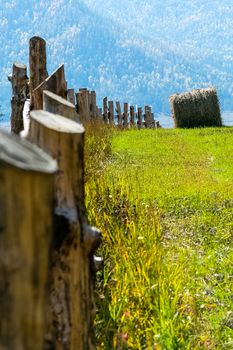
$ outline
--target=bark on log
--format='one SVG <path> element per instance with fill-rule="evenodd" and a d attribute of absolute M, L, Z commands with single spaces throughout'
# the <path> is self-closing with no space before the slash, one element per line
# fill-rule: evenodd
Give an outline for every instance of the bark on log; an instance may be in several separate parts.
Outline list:
<path fill-rule="evenodd" d="M 89 91 L 85 88 L 81 88 L 77 94 L 76 93 L 77 106 L 78 114 L 81 121 L 86 121 L 90 119 L 90 112 L 89 95 Z"/>
<path fill-rule="evenodd" d="M 135 126 L 135 121 L 134 110 L 134 106 L 130 106 L 130 126 L 133 127 Z"/>
<path fill-rule="evenodd" d="M 78 115 L 75 109 L 75 106 L 71 103 L 59 96 L 49 91 L 45 90 L 44 92 L 43 90 L 43 110 L 47 111 L 48 112 L 64 116 L 65 117 L 75 121 L 78 121 Z"/>
<path fill-rule="evenodd" d="M 108 107 L 109 111 L 108 118 L 109 119 L 109 123 L 110 125 L 114 125 L 114 105 L 113 101 L 109 101 L 108 103 L 109 109 Z"/>
<path fill-rule="evenodd" d="M 64 65 L 61 65 L 58 69 L 45 80 L 32 92 L 33 100 L 33 108 L 31 109 L 42 109 L 43 107 L 43 90 L 47 90 L 56 94 L 65 99 L 67 98 L 67 84 L 65 78 Z"/>
<path fill-rule="evenodd" d="M 93 253 L 100 243 L 100 232 L 88 225 L 85 213 L 84 194 L 84 167 L 83 163 L 84 129 L 80 124 L 66 118 L 43 111 L 32 111 L 31 116 L 31 123 L 29 139 L 47 152 L 58 161 L 59 172 L 55 181 L 56 203 L 55 218 L 56 228 L 53 240 L 53 246 L 51 254 L 50 283 L 50 307 L 47 313 L 51 315 L 48 319 L 47 349 L 65 350 L 94 349 L 93 332 L 94 307 L 93 290 L 93 274 L 95 269 L 93 257 Z"/>
<path fill-rule="evenodd" d="M 45 293 L 48 274 L 48 259 L 49 247 L 52 235 L 53 209 L 53 195 L 54 173 L 56 169 L 56 162 L 50 157 L 33 145 L 10 134 L 0 132 L 0 315 L 0 349 L 7 350 L 42 350 L 45 326 L 45 316 L 44 312 L 45 302 Z"/>
<path fill-rule="evenodd" d="M 124 107 L 123 120 L 123 127 L 126 128 L 128 127 L 128 103 L 124 103 Z"/>
<path fill-rule="evenodd" d="M 75 96 L 74 89 L 68 89 L 67 92 L 67 100 L 74 105 L 76 104 L 75 100 Z"/>
<path fill-rule="evenodd" d="M 8 78 L 12 85 L 11 111 L 11 132 L 18 134 L 24 129 L 23 123 L 23 110 L 25 101 L 27 97 L 28 91 L 28 84 L 27 69 L 26 65 L 19 63 L 14 63 L 12 69 L 12 74 L 9 75 Z"/>
<path fill-rule="evenodd" d="M 116 111 L 117 115 L 118 127 L 121 128 L 122 128 L 123 124 L 122 125 L 123 121 L 122 115 L 121 112 L 121 108 L 120 103 L 118 100 L 116 103 Z"/>
<path fill-rule="evenodd" d="M 46 41 L 38 36 L 35 36 L 30 39 L 29 44 L 29 54 L 30 76 L 30 89 L 31 103 L 32 109 L 35 108 L 34 103 L 34 99 L 33 92 L 48 76 L 47 68 L 46 51 Z"/>
<path fill-rule="evenodd" d="M 142 108 L 140 107 L 138 107 L 138 122 L 137 120 L 138 129 L 141 129 L 143 124 L 142 117 Z"/>
<path fill-rule="evenodd" d="M 107 97 L 104 97 L 103 102 L 103 119 L 105 123 L 108 123 L 108 110 L 107 101 Z"/>

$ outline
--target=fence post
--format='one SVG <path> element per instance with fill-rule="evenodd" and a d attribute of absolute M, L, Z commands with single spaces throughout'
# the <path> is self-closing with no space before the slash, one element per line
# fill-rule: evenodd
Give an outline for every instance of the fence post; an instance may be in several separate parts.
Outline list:
<path fill-rule="evenodd" d="M 75 95 L 73 87 L 72 89 L 68 89 L 67 92 L 67 100 L 74 105 L 75 105 Z"/>
<path fill-rule="evenodd" d="M 84 130 L 81 125 L 64 117 L 41 111 L 31 111 L 31 122 L 29 139 L 57 159 L 59 171 L 55 183 L 55 193 L 56 197 L 55 206 L 55 219 L 56 229 L 54 234 L 51 255 L 50 282 L 49 288 L 50 292 L 50 306 L 48 312 L 48 332 L 46 338 L 48 349 L 65 350 L 94 349 L 93 332 L 94 307 L 93 288 L 94 281 L 93 274 L 95 268 L 93 254 L 100 242 L 100 232 L 88 225 L 85 212 L 84 193 Z"/>
<path fill-rule="evenodd" d="M 33 36 L 35 37 L 30 38 L 29 45 L 29 55 L 30 77 L 30 87 L 31 105 L 32 110 L 34 107 L 34 97 L 33 92 L 48 76 L 47 68 L 46 49 L 46 41 L 38 36 Z"/>
<path fill-rule="evenodd" d="M 54 174 L 56 170 L 56 162 L 50 157 L 33 145 L 17 137 L 0 131 L 0 254 L 0 308 L 1 312 L 0 323 L 0 349 L 11 350 L 11 349 L 36 350 L 43 350 L 43 341 L 45 326 L 45 315 L 44 311 L 45 301 L 45 293 L 48 274 L 48 253 L 52 235 L 53 209 L 53 194 Z"/>
<path fill-rule="evenodd" d="M 80 88 L 78 93 L 76 94 L 77 106 L 78 114 L 81 121 L 86 121 L 90 119 L 90 114 L 89 95 L 89 91 L 85 88 Z"/>
<path fill-rule="evenodd" d="M 28 84 L 27 69 L 26 65 L 19 63 L 14 63 L 12 69 L 12 74 L 9 75 L 8 78 L 12 85 L 11 111 L 11 131 L 16 134 L 18 134 L 22 131 L 24 127 L 23 120 L 23 112 L 24 104 L 26 100 L 28 92 Z"/>
<path fill-rule="evenodd" d="M 122 119 L 121 108 L 120 103 L 118 100 L 116 103 L 116 110 L 118 123 L 118 127 L 121 128 L 122 128 L 122 121 L 123 117 Z"/>
<path fill-rule="evenodd" d="M 144 115 L 145 121 L 145 127 L 148 128 L 153 128 L 155 125 L 154 121 L 154 117 L 152 115 L 151 111 L 151 107 L 147 105 L 145 107 L 145 117 Z"/>
<path fill-rule="evenodd" d="M 108 120 L 109 118 L 109 123 L 110 125 L 114 125 L 114 105 L 113 101 L 109 101 L 108 103 L 109 109 L 109 116 Z"/>
<path fill-rule="evenodd" d="M 135 124 L 135 119 L 134 110 L 134 106 L 130 106 L 130 126 L 132 127 L 133 126 L 134 128 Z"/>
<path fill-rule="evenodd" d="M 138 107 L 138 119 L 137 123 L 138 129 L 141 129 L 142 127 L 143 122 L 142 119 L 142 108 L 140 107 Z"/>
<path fill-rule="evenodd" d="M 72 120 L 78 121 L 78 117 L 74 104 L 73 104 L 59 96 L 49 91 L 45 90 L 43 92 L 43 109 L 51 113 L 62 115 Z"/>
<path fill-rule="evenodd" d="M 67 95 L 67 84 L 65 78 L 64 65 L 61 65 L 58 69 L 45 79 L 33 92 L 33 109 L 42 109 L 43 107 L 43 91 L 46 90 L 50 91 L 60 96 L 61 97 L 66 99 Z"/>
<path fill-rule="evenodd" d="M 91 91 L 89 95 L 90 109 L 90 115 L 91 119 L 96 119 L 97 117 L 97 110 L 96 97 L 96 93 L 95 91 Z"/>
<path fill-rule="evenodd" d="M 128 103 L 124 103 L 124 107 L 123 120 L 123 127 L 126 128 L 128 127 Z"/>
<path fill-rule="evenodd" d="M 104 97 L 103 102 L 103 118 L 105 123 L 108 123 L 108 107 L 107 103 L 108 105 L 107 97 Z"/>

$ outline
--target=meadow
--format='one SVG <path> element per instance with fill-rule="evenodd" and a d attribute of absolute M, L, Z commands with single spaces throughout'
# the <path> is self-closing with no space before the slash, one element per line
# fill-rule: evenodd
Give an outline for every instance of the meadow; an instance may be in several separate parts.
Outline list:
<path fill-rule="evenodd" d="M 197 349 L 233 349 L 233 154 L 233 127 L 209 128 L 187 130 L 169 129 L 151 129 L 119 131 L 100 124 L 86 127 L 86 201 L 88 216 L 91 223 L 101 229 L 103 237 L 103 244 L 97 254 L 104 258 L 104 266 L 96 275 L 96 333 L 97 349 L 152 349 L 156 350 Z"/>

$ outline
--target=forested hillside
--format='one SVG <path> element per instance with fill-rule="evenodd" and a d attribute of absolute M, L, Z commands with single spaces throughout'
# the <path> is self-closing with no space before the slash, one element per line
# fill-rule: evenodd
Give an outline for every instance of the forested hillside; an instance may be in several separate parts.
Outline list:
<path fill-rule="evenodd" d="M 83 86 L 96 90 L 99 101 L 105 96 L 138 105 L 151 104 L 156 113 L 169 113 L 168 95 L 194 88 L 216 85 L 223 110 L 233 110 L 232 86 L 233 56 L 233 47 L 232 43 L 233 31 L 232 21 L 233 9 L 228 1 L 214 0 L 210 1 L 192 0 L 184 1 L 165 0 L 145 1 L 141 0 L 127 1 L 73 0 L 56 0 L 40 1 L 12 0 L 7 2 L 0 0 L 0 87 L 1 91 L 0 104 L 6 120 L 9 116 L 10 85 L 7 79 L 13 61 L 28 62 L 28 39 L 35 34 L 46 38 L 49 57 L 49 73 L 64 61 L 69 85 L 76 88 Z"/>

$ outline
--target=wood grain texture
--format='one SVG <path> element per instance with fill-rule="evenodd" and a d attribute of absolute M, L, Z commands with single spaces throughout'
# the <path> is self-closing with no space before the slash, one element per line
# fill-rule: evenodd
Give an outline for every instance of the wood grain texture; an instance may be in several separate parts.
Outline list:
<path fill-rule="evenodd" d="M 76 94 L 77 106 L 78 114 L 81 121 L 86 121 L 90 119 L 90 106 L 89 95 L 89 91 L 85 88 L 80 88 L 78 93 Z"/>
<path fill-rule="evenodd" d="M 72 120 L 77 121 L 79 120 L 77 112 L 76 112 L 74 104 L 73 104 L 65 99 L 52 92 L 46 90 L 44 91 L 43 92 L 43 110 L 56 114 L 61 115 Z"/>
<path fill-rule="evenodd" d="M 35 108 L 34 103 L 34 97 L 33 92 L 48 76 L 47 68 L 46 47 L 46 42 L 44 39 L 37 36 L 33 36 L 29 41 L 29 56 L 30 78 L 30 84 L 31 108 Z"/>
<path fill-rule="evenodd" d="M 42 109 L 43 107 L 43 90 L 47 90 L 54 93 L 63 98 L 66 99 L 67 95 L 67 84 L 65 78 L 64 64 L 63 66 L 62 64 L 59 68 L 48 77 L 38 86 L 32 91 L 33 103 L 33 108 L 31 109 Z"/>
<path fill-rule="evenodd" d="M 50 304 L 47 308 L 48 319 L 46 341 L 46 349 L 72 350 L 81 349 L 94 349 L 93 330 L 93 325 L 95 312 L 93 294 L 93 284 L 94 264 L 93 253 L 100 243 L 100 232 L 88 225 L 84 200 L 84 156 L 83 152 L 84 142 L 84 130 L 81 125 L 62 116 L 40 110 L 31 112 L 31 122 L 29 139 L 50 154 L 53 158 L 57 159 L 59 170 L 55 182 L 55 228 L 51 253 L 49 293 Z"/>
<path fill-rule="evenodd" d="M 45 293 L 48 274 L 48 257 L 49 247 L 52 235 L 52 220 L 54 171 L 56 171 L 56 162 L 33 145 L 0 131 L 0 282 L 0 349 L 9 350 L 15 349 L 24 350 L 42 350 L 45 326 L 45 316 L 44 312 L 45 302 Z"/>

